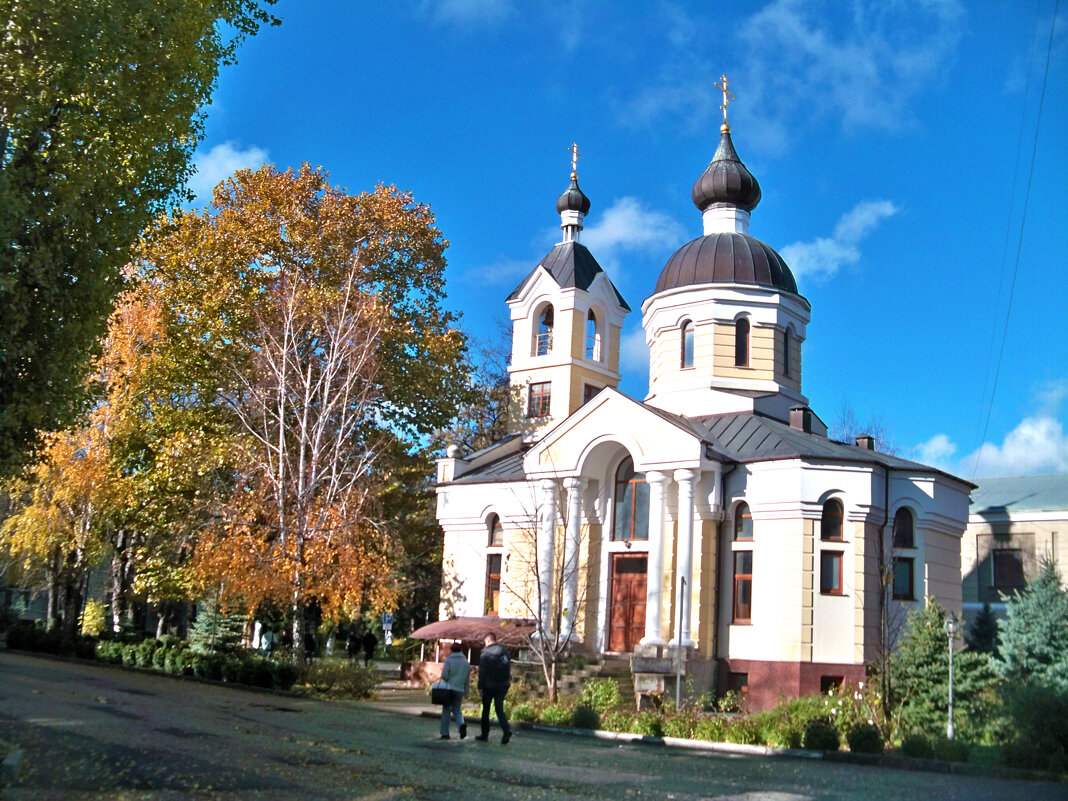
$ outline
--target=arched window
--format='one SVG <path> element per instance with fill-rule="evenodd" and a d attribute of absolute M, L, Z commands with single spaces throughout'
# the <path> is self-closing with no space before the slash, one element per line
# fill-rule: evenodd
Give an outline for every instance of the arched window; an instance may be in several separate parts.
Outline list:
<path fill-rule="evenodd" d="M 735 366 L 749 367 L 749 343 L 750 325 L 747 319 L 743 317 L 737 320 L 735 324 Z"/>
<path fill-rule="evenodd" d="M 592 309 L 588 311 L 586 326 L 586 357 L 597 362 L 601 360 L 601 337 L 598 327 L 595 313 Z"/>
<path fill-rule="evenodd" d="M 843 539 L 843 510 L 842 505 L 839 500 L 831 499 L 824 504 L 822 513 L 820 534 L 821 540 L 839 540 Z"/>
<path fill-rule="evenodd" d="M 686 368 L 694 367 L 694 325 L 692 321 L 687 320 L 682 323 L 681 330 L 681 367 Z"/>
<path fill-rule="evenodd" d="M 743 503 L 737 507 L 735 514 L 734 531 L 734 540 L 753 540 L 753 535 L 752 518 L 750 510 L 747 504 Z"/>
<path fill-rule="evenodd" d="M 791 363 L 790 356 L 791 336 L 790 329 L 786 328 L 783 332 L 782 337 L 783 363 L 783 375 L 788 378 L 791 374 Z"/>
<path fill-rule="evenodd" d="M 914 548 L 914 529 L 912 512 L 908 508 L 902 507 L 895 513 L 893 528 L 893 546 L 896 548 Z"/>
<path fill-rule="evenodd" d="M 538 326 L 535 338 L 535 356 L 541 356 L 546 355 L 552 351 L 552 340 L 554 321 L 554 314 L 552 305 L 546 305 L 538 317 Z"/>
<path fill-rule="evenodd" d="M 487 520 L 488 540 L 489 547 L 498 547 L 503 546 L 503 527 L 498 515 L 494 514 Z"/>
<path fill-rule="evenodd" d="M 620 465 L 616 472 L 615 485 L 615 513 L 613 519 L 612 539 L 617 541 L 648 540 L 649 488 L 643 473 L 635 473 L 633 460 L 628 456 Z"/>

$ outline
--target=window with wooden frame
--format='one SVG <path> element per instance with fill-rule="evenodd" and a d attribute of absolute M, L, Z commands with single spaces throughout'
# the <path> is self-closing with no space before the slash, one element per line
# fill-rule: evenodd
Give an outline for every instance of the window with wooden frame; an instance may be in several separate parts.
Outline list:
<path fill-rule="evenodd" d="M 499 615 L 502 559 L 502 553 L 488 553 L 487 558 L 485 602 L 485 615 Z"/>
<path fill-rule="evenodd" d="M 753 563 L 753 550 L 739 550 L 734 552 L 734 589 L 732 622 L 736 624 L 747 624 L 751 622 Z"/>
<path fill-rule="evenodd" d="M 644 474 L 635 472 L 632 458 L 627 456 L 616 471 L 612 533 L 612 540 L 617 541 L 648 540 L 649 495 L 649 488 Z"/>
<path fill-rule="evenodd" d="M 528 396 L 528 418 L 545 417 L 550 414 L 551 386 L 551 382 L 538 382 L 529 385 Z"/>
<path fill-rule="evenodd" d="M 488 540 L 489 547 L 499 547 L 503 546 L 503 527 L 498 515 L 494 514 L 487 520 Z"/>
<path fill-rule="evenodd" d="M 751 512 L 747 504 L 742 503 L 737 506 L 735 513 L 734 530 L 734 540 L 740 541 L 753 540 L 753 529 Z"/>
<path fill-rule="evenodd" d="M 892 597 L 896 600 L 915 600 L 914 587 L 914 571 L 915 559 L 908 557 L 899 557 L 893 559 L 893 578 Z"/>
<path fill-rule="evenodd" d="M 895 514 L 893 526 L 893 547 L 898 548 L 911 548 L 915 547 L 914 531 L 914 522 L 912 512 L 908 508 L 902 507 Z"/>
<path fill-rule="evenodd" d="M 749 320 L 743 317 L 737 320 L 735 324 L 735 366 L 744 367 L 749 367 L 749 347 L 750 325 Z"/>
<path fill-rule="evenodd" d="M 820 551 L 820 593 L 827 595 L 843 595 L 843 553 L 839 551 Z"/>
<path fill-rule="evenodd" d="M 820 531 L 820 538 L 824 541 L 841 541 L 843 537 L 843 508 L 841 502 L 832 498 L 824 503 L 822 513 Z"/>
<path fill-rule="evenodd" d="M 692 368 L 694 365 L 694 339 L 695 335 L 694 322 L 687 320 L 682 323 L 681 330 L 681 347 L 680 364 L 682 368 Z"/>

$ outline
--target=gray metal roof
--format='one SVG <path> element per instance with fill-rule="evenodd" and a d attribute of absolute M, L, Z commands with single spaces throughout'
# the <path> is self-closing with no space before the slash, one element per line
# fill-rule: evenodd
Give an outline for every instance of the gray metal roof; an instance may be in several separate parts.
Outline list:
<path fill-rule="evenodd" d="M 508 300 L 515 299 L 529 279 L 540 269 L 546 270 L 561 288 L 577 288 L 587 291 L 597 275 L 604 272 L 588 248 L 576 241 L 556 244 L 552 249 L 509 296 Z M 609 279 L 609 283 L 612 288 L 618 302 L 627 311 L 632 310 Z"/>
<path fill-rule="evenodd" d="M 1052 475 L 986 478 L 974 481 L 979 486 L 972 492 L 970 514 L 1024 511 L 1049 511 L 1068 510 L 1068 475 Z"/>
<path fill-rule="evenodd" d="M 782 257 L 770 246 L 749 235 L 733 232 L 719 232 L 699 237 L 683 245 L 669 258 L 659 276 L 654 294 L 680 287 L 719 283 L 739 283 L 770 287 L 798 295 L 796 281 Z"/>

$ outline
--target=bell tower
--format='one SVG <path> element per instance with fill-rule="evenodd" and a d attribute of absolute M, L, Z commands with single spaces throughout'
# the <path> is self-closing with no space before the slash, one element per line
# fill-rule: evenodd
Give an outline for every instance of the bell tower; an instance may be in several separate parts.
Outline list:
<path fill-rule="evenodd" d="M 512 349 L 509 376 L 521 404 L 518 427 L 533 439 L 570 415 L 605 387 L 617 387 L 621 377 L 619 370 L 620 344 L 623 318 L 631 310 L 589 250 L 579 242 L 584 220 L 591 202 L 579 187 L 577 179 L 577 145 L 572 145 L 572 166 L 570 184 L 557 201 L 556 208 L 561 218 L 562 238 L 507 299 L 512 323 Z"/>

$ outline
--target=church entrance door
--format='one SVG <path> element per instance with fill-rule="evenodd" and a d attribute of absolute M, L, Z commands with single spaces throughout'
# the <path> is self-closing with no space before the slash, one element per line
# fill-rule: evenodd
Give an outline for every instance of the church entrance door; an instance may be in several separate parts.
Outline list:
<path fill-rule="evenodd" d="M 647 554 L 614 554 L 612 558 L 609 651 L 623 653 L 632 651 L 644 635 L 647 581 Z"/>

